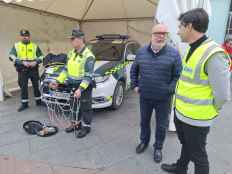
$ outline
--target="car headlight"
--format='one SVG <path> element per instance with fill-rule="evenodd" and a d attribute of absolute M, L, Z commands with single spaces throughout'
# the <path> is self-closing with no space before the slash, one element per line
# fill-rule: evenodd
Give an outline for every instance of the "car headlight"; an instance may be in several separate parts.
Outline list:
<path fill-rule="evenodd" d="M 109 75 L 105 75 L 107 76 L 99 76 L 94 78 L 96 83 L 100 83 L 104 82 L 109 79 Z"/>
<path fill-rule="evenodd" d="M 45 73 L 49 74 L 53 74 L 54 73 L 54 69 L 50 67 L 49 67 L 45 69 Z"/>

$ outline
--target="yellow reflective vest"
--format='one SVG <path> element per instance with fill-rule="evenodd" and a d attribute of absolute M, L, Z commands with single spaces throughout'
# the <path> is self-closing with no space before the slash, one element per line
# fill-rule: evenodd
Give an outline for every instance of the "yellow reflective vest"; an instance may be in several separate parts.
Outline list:
<path fill-rule="evenodd" d="M 218 115 L 218 111 L 214 105 L 214 97 L 213 93 L 212 88 L 209 83 L 208 75 L 205 72 L 205 65 L 212 55 L 219 52 L 225 52 L 222 48 L 212 40 L 207 40 L 200 46 L 196 49 L 187 62 L 186 61 L 186 56 L 183 60 L 183 69 L 179 80 L 177 84 L 175 102 L 174 102 L 176 110 L 181 114 L 186 117 L 193 120 L 206 121 L 212 120 Z"/>
<path fill-rule="evenodd" d="M 88 76 L 85 71 L 85 65 L 88 58 L 91 57 L 95 58 L 95 57 L 91 51 L 89 50 L 86 46 L 81 54 L 76 53 L 75 49 L 71 50 L 68 54 L 68 60 L 66 68 L 59 76 L 56 80 L 60 83 L 64 83 L 64 81 L 68 78 L 70 78 L 76 80 L 83 80 L 86 75 Z M 88 83 L 82 82 L 80 86 L 84 88 L 85 90 L 88 86 Z"/>
<path fill-rule="evenodd" d="M 29 44 L 25 44 L 21 42 L 19 42 L 15 44 L 15 48 L 17 53 L 17 57 L 21 60 L 24 61 L 28 60 L 26 61 L 32 61 L 36 59 L 37 57 L 36 55 L 37 45 L 31 42 Z"/>

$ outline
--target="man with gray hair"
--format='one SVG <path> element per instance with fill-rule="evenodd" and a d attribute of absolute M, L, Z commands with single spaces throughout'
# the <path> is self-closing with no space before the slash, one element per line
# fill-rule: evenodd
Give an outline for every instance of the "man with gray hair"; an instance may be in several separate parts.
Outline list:
<path fill-rule="evenodd" d="M 136 57 L 131 69 L 131 75 L 132 87 L 136 93 L 140 94 L 140 104 L 141 120 L 140 125 L 141 129 L 140 136 L 140 144 L 137 146 L 136 151 L 137 154 L 144 152 L 148 145 L 150 140 L 151 130 L 150 125 L 150 121 L 152 116 L 153 110 L 155 110 L 156 122 L 155 138 L 154 149 L 154 161 L 158 163 L 162 161 L 162 151 L 169 119 L 169 115 L 171 107 L 171 103 L 172 97 L 175 91 L 176 83 L 180 75 L 181 69 L 182 69 L 180 56 L 177 50 L 167 44 L 168 33 L 168 29 L 166 25 L 162 24 L 156 24 L 152 29 L 151 42 L 147 45 L 142 48 L 137 52 Z"/>

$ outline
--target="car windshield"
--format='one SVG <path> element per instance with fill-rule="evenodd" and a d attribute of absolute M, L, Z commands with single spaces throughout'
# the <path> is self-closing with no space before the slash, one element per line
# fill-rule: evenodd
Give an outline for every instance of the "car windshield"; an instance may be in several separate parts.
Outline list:
<path fill-rule="evenodd" d="M 121 60 L 123 52 L 123 48 L 122 44 L 117 43 L 103 42 L 95 42 L 97 43 L 92 43 L 88 44 L 88 46 L 92 51 L 96 58 L 96 60 L 114 61 L 116 61 Z"/>

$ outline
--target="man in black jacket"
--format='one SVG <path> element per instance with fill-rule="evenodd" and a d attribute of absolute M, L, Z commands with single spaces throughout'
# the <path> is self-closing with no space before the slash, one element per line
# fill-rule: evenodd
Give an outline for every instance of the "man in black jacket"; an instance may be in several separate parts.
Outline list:
<path fill-rule="evenodd" d="M 165 139 L 167 126 L 168 126 L 172 95 L 174 94 L 175 90 L 176 83 L 179 77 L 182 68 L 180 55 L 177 50 L 167 45 L 168 30 L 166 26 L 162 24 L 156 24 L 152 30 L 152 34 L 151 43 L 145 46 L 138 51 L 134 62 L 131 69 L 131 75 L 132 87 L 136 93 L 140 93 L 140 103 L 141 121 L 140 144 L 137 146 L 136 151 L 137 154 L 144 152 L 148 145 L 149 144 L 151 131 L 150 128 L 150 122 L 153 110 L 155 108 L 156 116 L 156 128 L 154 150 L 154 161 L 158 163 L 162 161 L 162 152 L 163 144 Z"/>

